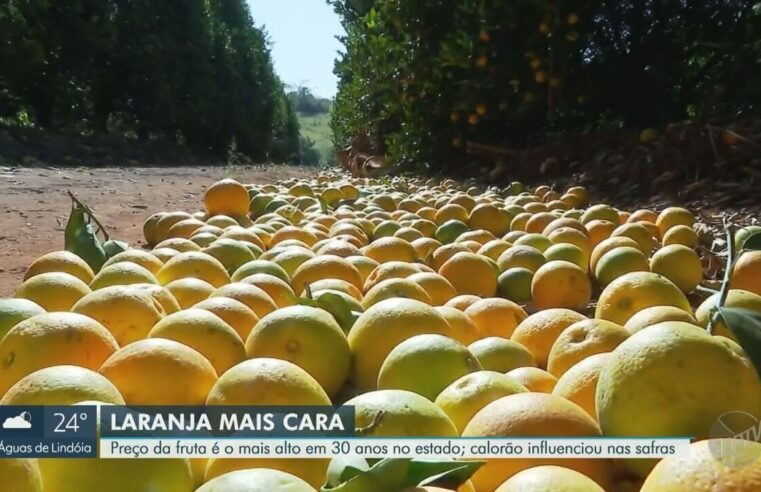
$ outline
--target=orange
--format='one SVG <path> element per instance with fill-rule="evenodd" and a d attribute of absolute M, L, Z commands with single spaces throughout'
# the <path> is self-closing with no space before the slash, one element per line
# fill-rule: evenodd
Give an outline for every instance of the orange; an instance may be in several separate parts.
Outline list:
<path fill-rule="evenodd" d="M 204 227 L 205 223 L 203 221 L 193 218 L 189 219 L 186 219 L 176 223 L 166 232 L 166 237 L 171 238 L 180 238 L 187 239 L 191 237 L 199 228 Z"/>
<path fill-rule="evenodd" d="M 694 324 L 698 324 L 694 316 L 690 313 L 676 307 L 670 306 L 653 306 L 642 310 L 634 314 L 626 323 L 623 327 L 631 334 L 655 324 L 665 321 L 680 321 Z"/>
<path fill-rule="evenodd" d="M 717 418 L 727 429 L 744 429 L 761 416 L 761 380 L 753 365 L 738 344 L 728 339 L 709 335 L 704 329 L 682 322 L 663 322 L 644 329 L 632 335 L 615 349 L 600 374 L 596 392 L 596 404 L 600 424 L 606 436 L 693 436 L 697 439 L 703 439 L 716 429 Z M 638 459 L 627 461 L 627 465 L 640 476 L 645 476 L 656 460 Z"/>
<path fill-rule="evenodd" d="M 43 255 L 32 262 L 26 271 L 23 279 L 26 280 L 41 273 L 60 272 L 71 274 L 87 284 L 91 282 L 94 276 L 92 268 L 81 258 L 72 252 L 66 251 L 55 251 Z"/>
<path fill-rule="evenodd" d="M 539 492 L 605 492 L 598 484 L 585 475 L 574 470 L 560 466 L 547 465 L 530 468 L 519 472 L 499 486 L 495 492 L 522 492 L 526 491 Z"/>
<path fill-rule="evenodd" d="M 410 391 L 422 395 L 431 400 L 435 400 L 439 393 L 451 383 L 462 376 L 482 369 L 481 365 L 464 344 L 445 336 L 436 334 L 423 334 L 411 337 L 401 342 L 389 352 L 379 371 L 377 383 L 378 389 L 398 389 Z"/>
<path fill-rule="evenodd" d="M 597 420 L 596 403 L 596 389 L 600 373 L 605 365 L 610 359 L 611 353 L 606 352 L 591 355 L 571 366 L 559 377 L 552 392 L 553 394 L 564 398 L 578 405 L 586 411 L 593 419 Z"/>
<path fill-rule="evenodd" d="M 90 288 L 80 279 L 70 274 L 61 272 L 49 272 L 36 275 L 24 281 L 16 292 L 15 297 L 26 299 L 34 302 L 47 311 L 68 311 L 80 299 L 91 292 Z"/>
<path fill-rule="evenodd" d="M 539 366 L 543 368 L 547 366 L 548 358 L 553 344 L 562 331 L 572 324 L 588 318 L 574 311 L 560 308 L 553 308 L 540 311 L 528 317 L 520 323 L 513 333 L 511 339 L 526 347 L 534 356 Z"/>
<path fill-rule="evenodd" d="M 292 306 L 282 308 L 263 317 L 252 330 L 245 342 L 245 351 L 248 358 L 263 357 L 270 357 L 292 362 L 308 372 L 322 387 L 328 395 L 334 395 L 339 391 L 348 377 L 350 365 L 350 353 L 349 346 L 343 331 L 334 318 L 324 310 L 306 306 Z"/>
<path fill-rule="evenodd" d="M 691 313 L 691 307 L 687 299 L 677 286 L 661 275 L 648 272 L 632 272 L 617 278 L 604 289 L 600 295 L 594 317 L 608 320 L 623 326 L 635 313 L 649 307 L 664 305 L 673 306 Z"/>
<path fill-rule="evenodd" d="M 585 225 L 588 235 L 590 246 L 593 248 L 606 239 L 608 239 L 617 226 L 617 224 L 606 220 L 592 220 Z"/>
<path fill-rule="evenodd" d="M 595 354 L 613 351 L 618 345 L 628 338 L 629 332 L 621 326 L 606 320 L 596 319 L 589 319 L 574 323 L 563 330 L 555 341 L 550 351 L 548 359 L 547 370 L 556 377 L 561 377 L 571 366 L 588 357 Z"/>
<path fill-rule="evenodd" d="M 439 306 L 443 305 L 452 298 L 456 296 L 457 292 L 450 282 L 444 276 L 431 272 L 421 272 L 410 275 L 407 279 L 423 288 L 430 298 L 430 303 L 435 306 Z"/>
<path fill-rule="evenodd" d="M 644 255 L 649 257 L 655 245 L 655 240 L 650 230 L 641 223 L 625 223 L 616 228 L 612 233 L 610 237 L 628 237 L 634 240 Z"/>
<path fill-rule="evenodd" d="M 17 324 L 24 320 L 40 314 L 47 312 L 37 304 L 29 300 L 25 299 L 7 298 L 9 299 L 0 299 L 0 339 Z"/>
<path fill-rule="evenodd" d="M 221 476 L 226 476 L 232 472 L 247 471 L 246 481 L 238 485 L 244 487 L 253 484 L 263 487 L 268 487 L 267 491 L 284 486 L 290 480 L 288 492 L 298 492 L 297 483 L 291 476 L 287 478 L 278 476 L 276 472 L 284 472 L 307 482 L 312 488 L 301 488 L 305 492 L 313 492 L 325 483 L 325 478 L 330 460 L 324 459 L 271 458 L 210 458 L 206 465 L 202 482 L 210 482 Z M 268 484 L 267 479 L 270 474 L 279 478 Z M 228 492 L 233 492 L 240 489 L 236 488 Z M 214 481 L 215 485 L 220 483 Z"/>
<path fill-rule="evenodd" d="M 247 215 L 249 211 L 249 197 L 248 192 L 244 186 L 235 180 L 229 178 L 218 181 L 210 186 L 206 191 L 204 197 L 204 204 L 209 215 L 217 215 L 219 214 L 232 216 Z"/>
<path fill-rule="evenodd" d="M 230 367 L 245 359 L 245 350 L 243 346 L 243 342 L 237 332 L 219 317 L 211 312 L 203 309 L 191 308 L 167 316 L 158 322 L 151 330 L 149 334 L 149 338 L 163 338 L 177 341 L 195 349 L 209 360 L 217 374 L 222 374 Z"/>
<path fill-rule="evenodd" d="M 685 293 L 692 292 L 699 285 L 703 278 L 703 269 L 702 264 L 696 252 L 692 249 L 686 246 L 673 244 L 675 245 L 667 245 L 655 252 L 650 261 L 650 270 L 655 273 L 662 275 L 670 280 Z M 759 255 L 758 270 L 755 275 L 761 274 L 761 255 Z M 761 282 L 756 281 L 761 287 Z M 735 266 L 734 272 L 738 271 Z"/>
<path fill-rule="evenodd" d="M 247 306 L 241 302 L 231 298 L 223 297 L 214 297 L 201 301 L 193 306 L 194 309 L 202 309 L 213 313 L 234 329 L 241 339 L 245 341 L 249 333 L 259 320 L 258 316 Z"/>
<path fill-rule="evenodd" d="M 455 204 L 448 204 L 441 207 L 436 213 L 434 219 L 436 224 L 440 225 L 450 220 L 458 220 L 467 223 L 469 219 L 469 214 L 467 209 L 461 205 Z"/>
<path fill-rule="evenodd" d="M 462 311 L 454 307 L 446 306 L 438 306 L 434 309 L 445 318 L 449 326 L 444 334 L 464 344 L 469 344 L 478 339 L 478 335 L 476 326 L 470 318 Z"/>
<path fill-rule="evenodd" d="M 364 437 L 451 437 L 460 435 L 457 429 L 445 412 L 431 401 L 420 395 L 406 390 L 378 390 L 361 394 L 349 400 L 344 405 L 355 406 L 355 427 L 360 430 L 357 434 Z"/>
<path fill-rule="evenodd" d="M 103 362 L 119 348 L 117 342 L 104 326 L 89 317 L 80 314 L 58 312 L 41 314 L 20 322 L 5 335 L 0 346 L 0 394 L 4 394 L 9 388 L 22 378 L 35 371 L 46 367 L 60 365 L 75 365 L 94 370 L 98 369 Z"/>
<path fill-rule="evenodd" d="M 446 413 L 458 429 L 461 433 L 475 414 L 488 404 L 502 397 L 517 393 L 528 392 L 527 388 L 508 376 L 495 371 L 482 370 L 467 374 L 454 381 L 440 392 L 435 400 L 436 405 Z"/>
<path fill-rule="evenodd" d="M 215 258 L 224 266 L 228 273 L 233 273 L 241 266 L 248 262 L 256 259 L 254 254 L 244 241 L 227 238 L 219 238 L 204 248 L 203 252 Z"/>
<path fill-rule="evenodd" d="M 684 225 L 690 227 L 694 226 L 695 218 L 691 212 L 681 207 L 670 207 L 663 210 L 657 217 L 656 223 L 662 238 L 670 228 L 679 225 Z"/>
<path fill-rule="evenodd" d="M 543 235 L 538 233 L 527 233 L 517 239 L 514 243 L 515 246 L 529 246 L 534 248 L 543 253 L 553 244 L 550 239 Z"/>
<path fill-rule="evenodd" d="M 434 308 L 420 301 L 401 298 L 393 298 L 379 302 L 360 315 L 348 335 L 348 340 L 353 360 L 353 380 L 358 389 L 364 391 L 375 389 L 380 368 L 384 360 L 394 347 L 406 339 L 419 334 L 445 334 L 449 329 L 448 323 Z"/>
<path fill-rule="evenodd" d="M 504 235 L 509 230 L 510 218 L 509 214 L 505 211 L 492 204 L 479 204 L 472 208 L 467 223 L 473 229 L 484 229 L 498 236 Z"/>
<path fill-rule="evenodd" d="M 495 261 L 497 261 L 500 255 L 511 246 L 511 244 L 501 239 L 495 239 L 483 244 L 476 253 L 480 255 L 488 257 Z"/>
<path fill-rule="evenodd" d="M 121 262 L 129 262 L 137 264 L 148 270 L 155 276 L 163 265 L 163 262 L 150 252 L 137 249 L 129 249 L 111 257 L 105 262 L 104 267 Z"/>
<path fill-rule="evenodd" d="M 742 252 L 736 260 L 734 264 L 730 281 L 730 288 L 744 290 L 761 295 L 761 251 L 746 250 Z"/>
<path fill-rule="evenodd" d="M 179 306 L 183 309 L 187 309 L 200 302 L 210 297 L 215 290 L 214 286 L 204 280 L 189 277 L 178 279 L 168 283 L 164 286 L 176 300 Z"/>
<path fill-rule="evenodd" d="M 367 309 L 373 305 L 383 300 L 391 298 L 406 298 L 415 299 L 430 305 L 432 301 L 430 297 L 424 289 L 416 283 L 408 279 L 394 278 L 379 282 L 366 292 L 361 302 L 363 309 Z"/>
<path fill-rule="evenodd" d="M 677 225 L 668 229 L 666 233 L 663 236 L 662 241 L 664 246 L 674 244 L 680 244 L 688 247 L 694 249 L 698 246 L 698 238 L 696 233 L 693 228 L 685 225 Z"/>
<path fill-rule="evenodd" d="M 267 273 L 255 273 L 239 280 L 239 282 L 252 285 L 261 289 L 269 295 L 278 307 L 292 306 L 296 301 L 296 295 L 290 285 L 281 279 Z"/>
<path fill-rule="evenodd" d="M 331 401 L 318 382 L 303 369 L 292 363 L 284 360 L 268 358 L 254 358 L 242 362 L 231 368 L 220 377 L 208 393 L 205 405 L 289 406 L 308 406 L 313 405 L 322 406 L 331 405 Z"/>
<path fill-rule="evenodd" d="M 155 246 L 151 253 L 157 254 L 155 253 L 159 250 L 171 249 L 180 252 L 201 251 L 201 247 L 188 239 L 180 238 L 171 238 L 163 241 Z"/>
<path fill-rule="evenodd" d="M 757 313 L 761 313 L 761 296 L 752 292 L 739 289 L 730 289 L 724 304 L 725 307 L 746 309 Z M 699 327 L 707 328 L 719 298 L 718 292 L 705 300 L 695 311 L 695 318 Z M 734 333 L 726 325 L 721 317 L 717 317 L 716 321 L 713 326 L 713 333 L 717 335 L 721 335 L 735 340 Z"/>
<path fill-rule="evenodd" d="M 147 269 L 135 263 L 125 261 L 103 267 L 95 276 L 89 286 L 93 291 L 110 286 L 135 284 L 140 283 L 158 284 L 157 278 Z"/>
<path fill-rule="evenodd" d="M 121 346 L 146 337 L 151 328 L 164 317 L 165 311 L 162 305 L 147 291 L 129 286 L 114 286 L 97 290 L 83 297 L 72 307 L 72 311 L 89 317 L 105 326 Z"/>
<path fill-rule="evenodd" d="M 0 399 L 0 405 L 68 405 L 87 400 L 100 401 L 124 406 L 125 401 L 117 388 L 107 379 L 96 372 L 82 367 L 70 365 L 59 365 L 40 369 L 24 377 L 13 385 Z"/>
<path fill-rule="evenodd" d="M 638 248 L 629 246 L 620 246 L 612 249 L 604 254 L 597 262 L 594 273 L 596 278 L 602 287 L 606 286 L 617 278 L 627 273 L 634 272 L 646 272 L 650 271 L 650 266 L 646 257 Z"/>
<path fill-rule="evenodd" d="M 599 425 L 577 405 L 557 396 L 549 394 L 529 392 L 513 394 L 496 400 L 487 405 L 474 416 L 462 433 L 462 437 L 528 437 L 539 436 L 566 437 L 589 437 L 602 435 Z M 526 469 L 543 465 L 554 465 L 568 467 L 590 477 L 604 489 L 608 489 L 612 483 L 609 460 L 599 459 L 543 459 L 535 458 L 499 459 L 491 458 L 470 478 L 477 491 L 491 491 L 496 489 L 507 479 Z"/>
<path fill-rule="evenodd" d="M 530 392 L 551 393 L 557 382 L 556 377 L 544 370 L 534 367 L 524 367 L 514 368 L 505 374 L 512 378 L 527 388 Z"/>
<path fill-rule="evenodd" d="M 412 262 L 417 259 L 417 254 L 414 247 L 406 240 L 396 237 L 383 237 L 372 242 L 361 250 L 364 255 L 382 264 L 391 261 L 397 261 Z"/>
<path fill-rule="evenodd" d="M 616 224 L 620 224 L 618 211 L 614 208 L 606 204 L 597 204 L 586 209 L 582 215 L 580 221 L 585 225 L 594 220 L 606 220 Z"/>
<path fill-rule="evenodd" d="M 641 488 L 642 492 L 710 492 L 718 490 L 730 492 L 754 492 L 761 489 L 761 443 L 734 438 L 704 440 L 690 444 L 686 454 L 665 458 L 659 462 L 647 477 Z"/>
<path fill-rule="evenodd" d="M 3 478 L 4 484 L 4 489 L 8 492 L 42 492 L 43 488 L 42 478 L 37 459 L 27 458 L 5 458 L 0 463 L 0 474 Z"/>
<path fill-rule="evenodd" d="M 137 341 L 121 348 L 105 361 L 98 371 L 117 387 L 128 405 L 202 405 L 217 376 L 213 366 L 204 356 L 192 348 L 173 340 L 158 338 L 151 338 Z"/>
<path fill-rule="evenodd" d="M 472 253 L 457 253 L 444 263 L 439 270 L 440 274 L 450 281 L 457 292 L 461 294 L 470 294 L 485 297 L 494 297 L 497 290 L 497 267 L 486 258 Z"/>
<path fill-rule="evenodd" d="M 262 491 L 288 490 L 290 492 L 314 492 L 316 489 L 308 483 L 295 475 L 278 470 L 262 468 L 252 468 L 233 471 L 217 476 L 198 488 L 195 492 L 226 492 L 249 491 L 257 492 Z"/>
<path fill-rule="evenodd" d="M 557 218 L 556 214 L 549 212 L 540 212 L 532 215 L 527 221 L 525 227 L 525 231 L 528 233 L 540 233 L 544 230 L 546 226 Z"/>
<path fill-rule="evenodd" d="M 210 298 L 221 297 L 225 297 L 234 299 L 246 305 L 260 318 L 278 309 L 278 307 L 272 299 L 263 289 L 247 283 L 241 282 L 230 283 L 217 289 L 211 294 Z"/>
<path fill-rule="evenodd" d="M 467 246 L 460 243 L 451 243 L 439 247 L 434 250 L 432 254 L 431 263 L 430 261 L 432 267 L 437 270 L 454 255 L 460 252 L 472 252 Z"/>
<path fill-rule="evenodd" d="M 222 263 L 211 255 L 200 252 L 185 252 L 177 255 L 167 261 L 162 267 L 156 277 L 161 285 L 166 285 L 175 280 L 190 277 L 206 281 L 217 288 L 230 282 L 230 276 Z"/>
<path fill-rule="evenodd" d="M 477 332 L 479 338 L 484 338 L 492 336 L 497 336 L 508 338 L 511 336 L 517 325 L 527 317 L 526 313 L 520 306 L 513 302 L 505 299 L 497 298 L 485 298 L 477 301 L 466 308 L 464 312 L 475 324 Z"/>
<path fill-rule="evenodd" d="M 594 248 L 590 256 L 590 271 L 594 273 L 596 270 L 597 264 L 602 257 L 608 252 L 619 247 L 631 247 L 639 249 L 638 243 L 634 240 L 628 237 L 614 237 L 603 240 Z"/>
<path fill-rule="evenodd" d="M 585 271 L 575 264 L 565 261 L 550 261 L 538 269 L 534 275 L 531 285 L 531 292 L 534 305 L 539 309 L 558 308 L 585 309 L 591 298 L 591 284 Z"/>
<path fill-rule="evenodd" d="M 358 270 L 347 260 L 338 256 L 330 255 L 320 255 L 306 261 L 299 266 L 295 271 L 291 281 L 291 285 L 297 294 L 302 293 L 308 285 L 319 280 L 328 279 L 339 279 L 347 281 L 361 290 L 363 285 L 361 276 Z"/>
<path fill-rule="evenodd" d="M 508 248 L 498 257 L 497 262 L 500 271 L 503 272 L 509 269 L 519 267 L 525 268 L 535 273 L 547 260 L 540 251 L 533 247 L 517 245 Z"/>
<path fill-rule="evenodd" d="M 522 345 L 512 340 L 500 337 L 489 337 L 477 340 L 471 343 L 468 347 L 471 352 L 479 361 L 485 370 L 493 371 L 504 373 L 519 367 L 536 367 L 536 361 L 532 353 Z"/>

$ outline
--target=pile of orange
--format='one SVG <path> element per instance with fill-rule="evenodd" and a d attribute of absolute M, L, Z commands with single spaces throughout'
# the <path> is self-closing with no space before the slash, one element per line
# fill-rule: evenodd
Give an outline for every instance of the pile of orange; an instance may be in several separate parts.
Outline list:
<path fill-rule="evenodd" d="M 761 490 L 761 450 L 737 472 L 711 453 L 711 428 L 719 417 L 734 411 L 761 417 L 761 379 L 729 328 L 717 322 L 712 336 L 706 330 L 717 295 L 696 306 L 694 292 L 703 279 L 694 215 L 684 208 L 626 211 L 592 201 L 583 186 L 562 191 L 541 185 L 529 191 L 517 181 L 503 190 L 411 178 L 361 179 L 327 173 L 308 180 L 292 179 L 262 186 L 224 179 L 207 188 L 202 210 L 157 212 L 144 222 L 145 246 L 114 255 L 97 273 L 80 257 L 65 251 L 50 252 L 31 264 L 14 298 L 0 301 L 0 404 L 255 405 L 355 405 L 358 427 L 371 436 L 561 437 L 696 436 L 689 455 L 662 460 L 552 459 L 489 460 L 461 489 L 480 492 L 547 490 Z M 154 490 L 175 491 L 318 490 L 326 481 L 328 459 L 247 459 L 194 460 L 0 460 L 0 475 L 11 490 L 50 491 Z M 761 254 L 744 252 L 735 266 L 727 304 L 761 312 Z"/>

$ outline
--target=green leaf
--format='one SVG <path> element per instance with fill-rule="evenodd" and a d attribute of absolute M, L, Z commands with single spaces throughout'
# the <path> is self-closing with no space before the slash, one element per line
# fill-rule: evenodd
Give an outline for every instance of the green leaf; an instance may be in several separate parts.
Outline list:
<path fill-rule="evenodd" d="M 340 295 L 329 292 L 324 292 L 317 297 L 316 301 L 319 307 L 330 313 L 347 333 L 354 324 L 361 313 L 352 310 L 350 306 Z"/>
<path fill-rule="evenodd" d="M 416 486 L 422 486 L 433 485 L 450 488 L 456 488 L 462 485 L 470 479 L 477 470 L 483 466 L 486 462 L 480 461 L 454 462 L 450 461 L 434 462 L 429 462 L 413 460 L 410 466 L 410 471 L 408 477 L 414 473 L 419 474 L 423 474 L 428 477 L 415 483 Z"/>
<path fill-rule="evenodd" d="M 369 470 L 370 466 L 366 460 L 362 458 L 353 458 L 349 457 L 345 458 L 340 457 L 334 457 L 331 461 L 328 468 L 326 486 L 335 487 Z"/>
<path fill-rule="evenodd" d="M 71 212 L 64 232 L 65 240 L 64 249 L 73 253 L 79 256 L 92 268 L 94 272 L 98 272 L 107 259 L 106 253 L 92 226 L 88 221 L 87 213 L 84 207 L 79 204 L 73 204 Z"/>
<path fill-rule="evenodd" d="M 718 311 L 726 324 L 734 334 L 742 347 L 753 363 L 757 371 L 761 376 L 761 314 L 754 311 L 740 308 L 718 307 Z"/>
<path fill-rule="evenodd" d="M 327 203 L 323 198 L 319 197 L 317 197 L 318 203 L 319 201 L 321 211 L 323 214 L 327 214 L 329 210 L 328 204 Z"/>
<path fill-rule="evenodd" d="M 321 492 L 386 492 L 402 490 L 405 486 L 407 474 L 410 466 L 410 459 L 383 459 L 374 464 L 369 470 L 360 473 L 334 487 L 326 486 L 321 487 Z"/>
<path fill-rule="evenodd" d="M 761 250 L 761 232 L 750 235 L 742 244 L 741 247 L 744 250 Z"/>

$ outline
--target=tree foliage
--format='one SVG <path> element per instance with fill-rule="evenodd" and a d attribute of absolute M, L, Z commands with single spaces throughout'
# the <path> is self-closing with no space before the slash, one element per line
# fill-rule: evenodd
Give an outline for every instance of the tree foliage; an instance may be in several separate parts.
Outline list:
<path fill-rule="evenodd" d="M 552 132 L 588 130 L 606 124 L 640 129 L 688 119 L 759 111 L 761 102 L 761 44 L 759 40 L 761 6 L 745 0 L 625 0 L 550 1 L 546 0 L 434 0 L 423 2 L 396 0 L 331 0 L 345 27 L 345 55 L 335 64 L 340 83 L 331 121 L 337 146 L 345 146 L 354 135 L 366 132 L 379 151 L 387 151 L 398 164 L 442 166 L 460 161 L 467 141 L 496 145 L 524 146 L 541 140 Z"/>
<path fill-rule="evenodd" d="M 111 131 L 144 138 L 160 138 L 187 145 L 197 151 L 220 154 L 235 140 L 239 151 L 255 159 L 286 160 L 298 156 L 298 122 L 281 82 L 274 72 L 265 33 L 255 25 L 245 0 L 75 0 L 64 2 L 44 0 L 6 0 L 0 4 L 0 31 L 4 34 L 0 47 L 0 118 L 28 115 L 33 123 L 42 128 L 74 130 L 85 133 Z"/>

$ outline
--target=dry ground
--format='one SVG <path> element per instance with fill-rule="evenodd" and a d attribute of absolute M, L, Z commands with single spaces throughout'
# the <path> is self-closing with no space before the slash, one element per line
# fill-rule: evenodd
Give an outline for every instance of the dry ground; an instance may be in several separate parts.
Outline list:
<path fill-rule="evenodd" d="M 281 166 L 257 166 L 230 169 L 222 167 L 106 168 L 18 168 L 0 167 L 0 297 L 12 295 L 18 286 L 27 267 L 34 259 L 47 252 L 63 248 L 63 231 L 70 209 L 70 200 L 66 193 L 68 189 L 92 208 L 113 237 L 136 245 L 142 241 L 142 223 L 150 215 L 158 211 L 180 210 L 195 211 L 202 207 L 202 200 L 205 187 L 228 174 L 245 183 L 271 183 L 283 178 L 311 176 L 315 169 Z"/>

